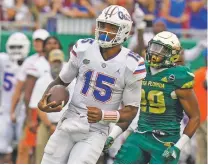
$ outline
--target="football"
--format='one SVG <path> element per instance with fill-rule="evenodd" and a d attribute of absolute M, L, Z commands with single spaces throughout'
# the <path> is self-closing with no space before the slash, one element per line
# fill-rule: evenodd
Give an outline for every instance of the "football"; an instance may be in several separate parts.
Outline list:
<path fill-rule="evenodd" d="M 69 96 L 69 91 L 67 90 L 65 86 L 60 85 L 56 85 L 54 86 L 50 89 L 48 93 L 52 94 L 48 97 L 48 98 L 47 102 L 49 103 L 55 101 L 56 101 L 57 105 L 59 105 L 64 104 L 61 106 L 65 106 L 67 103 L 69 99 L 70 95 Z"/>

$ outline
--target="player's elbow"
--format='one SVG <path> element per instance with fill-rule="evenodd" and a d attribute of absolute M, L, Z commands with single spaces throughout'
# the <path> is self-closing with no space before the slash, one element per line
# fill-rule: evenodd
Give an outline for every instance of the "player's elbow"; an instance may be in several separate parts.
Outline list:
<path fill-rule="evenodd" d="M 190 118 L 190 121 L 191 119 L 193 123 L 194 122 L 197 129 L 199 127 L 200 123 L 200 113 L 197 114 Z"/>

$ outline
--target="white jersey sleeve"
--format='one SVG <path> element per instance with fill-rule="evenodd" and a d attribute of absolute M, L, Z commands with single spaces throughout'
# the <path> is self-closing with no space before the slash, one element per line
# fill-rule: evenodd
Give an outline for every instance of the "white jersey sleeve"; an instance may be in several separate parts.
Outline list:
<path fill-rule="evenodd" d="M 41 79 L 39 79 L 35 84 L 31 97 L 29 105 L 30 108 L 37 108 L 37 105 L 41 98 L 44 92 L 45 91 L 41 89 L 43 89 L 42 86 L 43 84 L 40 83 Z"/>
<path fill-rule="evenodd" d="M 47 75 L 40 77 L 42 78 L 39 78 L 35 84 L 31 97 L 29 105 L 30 108 L 37 108 L 37 105 L 44 93 L 50 83 L 51 82 L 53 81 L 52 76 L 51 78 L 50 74 L 45 74 Z"/>
<path fill-rule="evenodd" d="M 129 54 L 127 58 L 127 65 L 125 73 L 125 86 L 123 94 L 123 100 L 124 106 L 129 105 L 136 106 L 134 107 L 139 107 L 141 98 L 142 78 L 143 80 L 146 76 L 146 70 L 143 58 L 136 54 L 132 53 L 133 54 Z"/>
<path fill-rule="evenodd" d="M 34 68 L 34 66 L 33 66 L 36 61 L 39 57 L 39 56 L 38 54 L 34 54 L 34 55 L 27 57 L 20 68 L 20 70 L 17 76 L 17 78 L 19 81 L 23 81 L 23 83 L 26 79 L 27 74 L 27 70 L 31 68 Z"/>
<path fill-rule="evenodd" d="M 90 45 L 91 44 L 87 42 L 85 43 L 86 39 L 82 39 L 78 40 L 76 44 L 75 44 L 70 52 L 70 58 L 68 62 L 63 68 L 60 73 L 59 76 L 64 83 L 68 83 L 72 82 L 74 78 L 78 75 L 80 65 L 82 61 L 83 55 L 84 53 Z M 85 44 L 83 44 L 84 42 Z"/>
<path fill-rule="evenodd" d="M 26 74 L 29 75 L 33 76 L 37 78 L 41 77 L 42 76 L 46 73 L 50 72 L 50 67 L 49 63 L 44 56 L 40 56 L 42 57 L 39 57 L 37 61 L 28 68 L 27 69 Z"/>

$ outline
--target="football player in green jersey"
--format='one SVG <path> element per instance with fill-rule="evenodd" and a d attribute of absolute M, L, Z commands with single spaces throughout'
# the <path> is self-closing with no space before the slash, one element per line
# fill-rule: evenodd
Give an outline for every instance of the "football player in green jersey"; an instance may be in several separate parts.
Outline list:
<path fill-rule="evenodd" d="M 137 119 L 137 129 L 129 135 L 116 156 L 114 163 L 117 164 L 132 164 L 142 163 L 140 164 L 149 163 L 155 164 L 159 163 L 161 164 L 168 163 L 178 163 L 180 152 L 182 148 L 189 140 L 192 137 L 200 123 L 200 115 L 197 100 L 193 91 L 193 80 L 194 76 L 186 66 L 177 66 L 176 63 L 180 57 L 181 45 L 176 35 L 170 32 L 164 31 L 165 32 L 158 33 L 149 43 L 147 50 L 147 61 L 146 63 L 147 75 L 142 84 L 142 93 L 139 119 Z M 116 137 L 122 133 L 128 125 L 128 123 L 119 124 L 114 127 L 107 140 L 104 149 L 105 151 L 110 147 Z M 185 128 L 181 137 L 180 136 L 180 123 L 183 116 L 183 111 L 188 115 L 189 121 Z"/>

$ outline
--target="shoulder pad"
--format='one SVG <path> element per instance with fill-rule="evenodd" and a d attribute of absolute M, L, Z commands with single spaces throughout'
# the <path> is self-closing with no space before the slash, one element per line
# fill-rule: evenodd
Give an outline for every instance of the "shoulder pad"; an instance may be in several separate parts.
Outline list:
<path fill-rule="evenodd" d="M 142 66 L 143 68 L 143 64 L 145 68 L 144 61 L 144 60 L 140 55 L 133 52 L 129 52 L 127 55 L 127 59 L 126 63 L 127 67 L 128 68 L 133 72 L 134 72 Z"/>
<path fill-rule="evenodd" d="M 195 77 L 193 73 L 190 70 L 190 69 L 184 66 L 177 66 L 175 69 L 174 73 L 178 73 L 176 74 L 175 75 L 175 85 L 180 88 L 192 88 L 194 83 L 194 77 Z"/>
<path fill-rule="evenodd" d="M 88 47 L 92 45 L 94 41 L 94 39 L 90 38 L 86 38 L 88 39 L 79 39 L 75 45 L 73 47 L 71 51 L 72 54 L 76 56 L 77 56 L 77 54 L 85 52 L 88 48 Z"/>
<path fill-rule="evenodd" d="M 0 59 L 3 60 L 10 58 L 9 57 L 9 55 L 3 52 L 4 53 L 0 53 Z"/>

